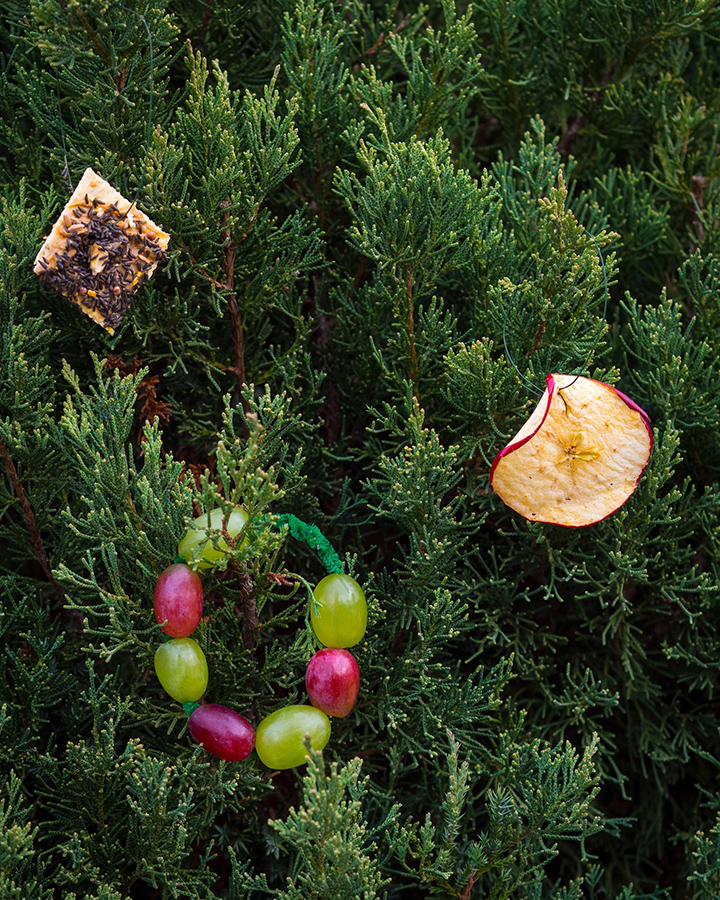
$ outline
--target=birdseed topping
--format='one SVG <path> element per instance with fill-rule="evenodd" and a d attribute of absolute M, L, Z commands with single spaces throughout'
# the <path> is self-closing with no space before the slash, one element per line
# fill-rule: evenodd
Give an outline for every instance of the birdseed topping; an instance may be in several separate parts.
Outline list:
<path fill-rule="evenodd" d="M 84 201 L 66 210 L 61 218 L 58 243 L 53 257 L 48 259 L 43 256 L 38 259 L 41 270 L 38 277 L 47 285 L 86 309 L 95 311 L 102 316 L 104 327 L 111 328 L 117 325 L 129 308 L 132 296 L 139 286 L 148 280 L 157 264 L 166 257 L 164 251 L 157 241 L 157 233 L 149 229 L 143 230 L 142 222 L 132 212 L 120 213 L 116 203 L 107 204 L 95 198 L 91 202 L 85 193 Z"/>

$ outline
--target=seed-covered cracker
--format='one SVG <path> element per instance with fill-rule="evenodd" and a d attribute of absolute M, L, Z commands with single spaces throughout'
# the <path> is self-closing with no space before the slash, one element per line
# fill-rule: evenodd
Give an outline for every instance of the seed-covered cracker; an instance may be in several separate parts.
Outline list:
<path fill-rule="evenodd" d="M 34 272 L 48 286 L 59 292 L 112 334 L 130 306 L 132 296 L 140 285 L 149 280 L 168 246 L 169 238 L 153 221 L 92 170 L 88 168 L 37 255 L 34 264 Z"/>

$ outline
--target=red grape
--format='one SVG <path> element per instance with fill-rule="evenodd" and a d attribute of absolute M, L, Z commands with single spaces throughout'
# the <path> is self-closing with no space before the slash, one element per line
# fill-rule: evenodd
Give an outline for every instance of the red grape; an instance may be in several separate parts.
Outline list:
<path fill-rule="evenodd" d="M 203 592 L 202 583 L 197 573 L 182 563 L 169 565 L 160 575 L 155 586 L 154 597 L 154 608 L 157 621 L 162 624 L 162 630 L 172 638 L 185 638 L 194 631 L 199 623 L 203 608 Z"/>
<path fill-rule="evenodd" d="M 205 750 L 222 759 L 230 761 L 244 760 L 253 750 L 255 743 L 255 732 L 250 722 L 236 712 L 217 704 L 208 704 L 197 707 L 190 716 L 188 724 L 191 735 Z"/>
<path fill-rule="evenodd" d="M 306 672 L 306 687 L 311 704 L 331 716 L 343 718 L 348 715 L 353 707 L 359 690 L 360 676 L 358 665 L 353 655 L 345 649 L 333 648 L 324 648 L 316 653 L 308 664 Z"/>

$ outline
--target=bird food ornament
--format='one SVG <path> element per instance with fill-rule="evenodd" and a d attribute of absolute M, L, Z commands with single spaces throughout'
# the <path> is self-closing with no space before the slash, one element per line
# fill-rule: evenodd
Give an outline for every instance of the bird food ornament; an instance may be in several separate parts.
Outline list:
<path fill-rule="evenodd" d="M 34 264 L 34 273 L 48 286 L 67 298 L 111 334 L 129 308 L 132 297 L 138 287 L 150 279 L 168 246 L 169 236 L 146 215 L 88 167 L 37 255 Z"/>
<path fill-rule="evenodd" d="M 620 508 L 635 490 L 650 458 L 653 440 L 649 417 L 634 401 L 610 385 L 582 376 L 551 374 L 547 376 L 547 388 L 533 413 L 512 440 L 496 456 L 491 469 L 490 482 L 493 489 L 506 504 L 529 520 L 571 527 L 583 527 L 604 519 Z"/>
<path fill-rule="evenodd" d="M 256 732 L 249 720 L 233 710 L 215 703 L 199 703 L 208 686 L 208 666 L 201 645 L 190 636 L 200 623 L 203 606 L 202 579 L 192 567 L 205 571 L 227 559 L 228 546 L 219 529 L 232 539 L 239 537 L 250 516 L 244 508 L 235 506 L 227 516 L 220 508 L 196 519 L 180 543 L 178 559 L 157 578 L 153 600 L 156 619 L 165 635 L 165 642 L 157 648 L 153 663 L 161 687 L 186 710 L 190 735 L 210 753 L 229 762 L 243 761 L 255 750 L 261 761 L 270 768 L 283 769 L 299 766 L 306 761 L 306 735 L 314 751 L 324 749 L 332 731 L 329 717 L 344 718 L 351 712 L 359 690 L 360 675 L 356 660 L 346 649 L 363 639 L 367 623 L 367 607 L 364 593 L 356 580 L 342 573 L 342 563 L 328 541 L 315 525 L 309 525 L 289 514 L 274 517 L 276 525 L 287 525 L 289 534 L 313 547 L 329 572 L 314 589 L 311 605 L 312 630 L 324 649 L 316 652 L 307 665 L 306 684 L 310 704 L 282 705 L 259 722 Z"/>
<path fill-rule="evenodd" d="M 528 520 L 576 528 L 596 523 L 616 512 L 634 492 L 648 464 L 653 446 L 653 436 L 648 415 L 631 399 L 611 385 L 580 375 L 552 373 L 546 376 L 546 388 L 530 417 L 510 442 L 496 454 L 490 473 L 490 486 L 506 504 Z M 606 267 L 599 242 L 585 228 L 585 233 L 595 246 L 601 268 L 604 291 L 603 320 L 607 310 L 609 291 Z M 507 358 L 522 380 L 540 394 L 539 388 L 520 371 L 513 360 L 507 343 L 507 322 L 513 302 L 508 305 L 503 326 L 503 340 Z M 598 329 L 583 368 L 588 365 L 602 333 Z"/>

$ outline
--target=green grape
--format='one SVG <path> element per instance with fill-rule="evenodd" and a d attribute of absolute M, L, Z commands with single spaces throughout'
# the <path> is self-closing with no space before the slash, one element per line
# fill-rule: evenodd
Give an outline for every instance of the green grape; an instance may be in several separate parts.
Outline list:
<path fill-rule="evenodd" d="M 322 750 L 328 742 L 330 735 L 330 722 L 326 714 L 314 707 L 303 705 L 291 705 L 277 710 L 262 721 L 256 730 L 255 748 L 262 762 L 270 768 L 277 769 L 293 768 L 304 763 L 306 759 L 305 736 L 309 734 L 311 747 L 315 750 Z"/>
<path fill-rule="evenodd" d="M 208 518 L 205 514 L 193 520 L 193 526 L 188 531 L 179 544 L 178 553 L 186 562 L 194 564 L 196 568 L 203 570 L 211 568 L 220 560 L 225 557 L 228 546 L 222 535 L 218 535 L 213 539 L 207 534 L 208 524 Z M 240 507 L 236 507 L 231 511 L 227 525 L 227 530 L 230 536 L 234 538 L 239 534 L 249 518 L 246 510 Z M 221 532 L 223 519 L 223 509 L 217 508 L 210 513 L 210 528 Z"/>
<path fill-rule="evenodd" d="M 208 681 L 208 669 L 205 656 L 197 641 L 188 637 L 170 640 L 158 647 L 154 659 L 155 671 L 162 686 L 168 694 L 180 703 L 193 702 L 199 700 L 205 692 Z"/>
<path fill-rule="evenodd" d="M 342 574 L 334 573 L 323 578 L 314 590 L 315 601 L 311 605 L 311 624 L 319 641 L 326 647 L 337 648 L 345 648 L 353 646 L 361 640 L 365 632 L 367 624 L 367 608 L 365 596 L 359 584 L 352 577 Z"/>

